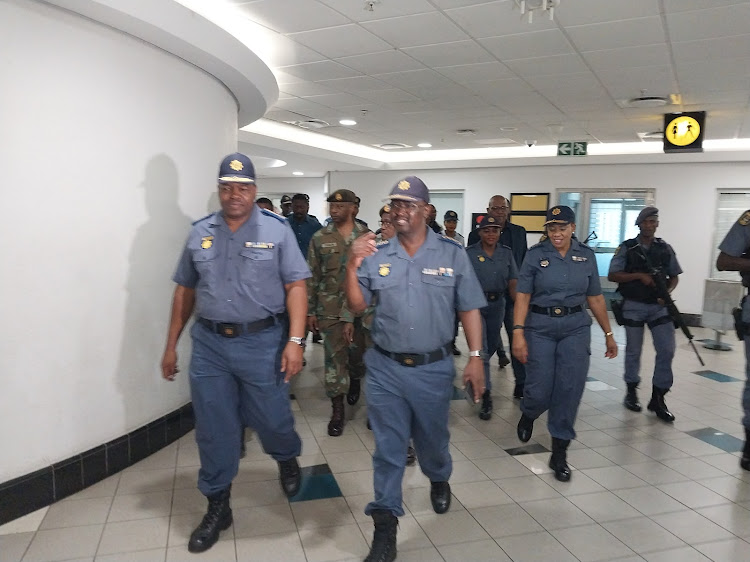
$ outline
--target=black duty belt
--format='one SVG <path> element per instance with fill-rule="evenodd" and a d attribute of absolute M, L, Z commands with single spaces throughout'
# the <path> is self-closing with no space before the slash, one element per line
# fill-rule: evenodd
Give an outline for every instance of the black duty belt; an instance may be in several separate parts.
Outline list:
<path fill-rule="evenodd" d="M 505 294 L 502 292 L 485 292 L 485 295 L 488 302 L 494 302 L 500 299 Z"/>
<path fill-rule="evenodd" d="M 249 323 L 236 323 L 216 322 L 200 317 L 196 320 L 202 325 L 214 332 L 224 337 L 231 338 L 235 338 L 244 334 L 250 334 L 259 332 L 271 327 L 278 323 L 284 318 L 284 314 L 279 314 Z"/>
<path fill-rule="evenodd" d="M 580 305 L 572 307 L 559 306 L 547 307 L 542 307 L 535 305 L 531 305 L 531 311 L 538 314 L 543 314 L 554 317 L 559 317 L 584 311 L 583 305 Z"/>
<path fill-rule="evenodd" d="M 388 351 L 375 344 L 374 347 L 378 352 L 390 358 L 404 366 L 413 367 L 430 364 L 440 360 L 452 353 L 452 343 L 449 343 L 433 351 L 426 353 L 418 353 L 414 354 L 406 353 L 397 353 Z"/>

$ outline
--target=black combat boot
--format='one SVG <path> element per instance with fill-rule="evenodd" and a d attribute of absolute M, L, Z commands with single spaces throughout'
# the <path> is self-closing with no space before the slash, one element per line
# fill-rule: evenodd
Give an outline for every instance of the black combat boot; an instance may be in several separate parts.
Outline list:
<path fill-rule="evenodd" d="M 517 435 L 519 439 L 523 442 L 528 442 L 532 436 L 534 419 L 529 417 L 522 413 L 517 426 Z"/>
<path fill-rule="evenodd" d="M 293 497 L 298 493 L 301 481 L 301 471 L 296 457 L 288 460 L 278 462 L 279 468 L 279 478 L 282 489 L 287 497 Z"/>
<path fill-rule="evenodd" d="M 221 531 L 229 528 L 233 522 L 232 513 L 229 501 L 231 487 L 208 497 L 208 508 L 206 513 L 198 527 L 192 533 L 188 545 L 189 552 L 195 553 L 204 552 L 213 546 L 217 541 Z"/>
<path fill-rule="evenodd" d="M 451 504 L 451 489 L 448 481 L 442 481 L 440 482 L 431 482 L 431 488 L 430 497 L 433 509 L 438 514 L 446 513 L 449 509 Z"/>
<path fill-rule="evenodd" d="M 663 397 L 670 390 L 656 387 L 653 387 L 652 397 L 647 407 L 648 411 L 653 411 L 661 420 L 668 422 L 672 422 L 675 420 L 675 416 L 669 411 Z"/>
<path fill-rule="evenodd" d="M 637 388 L 639 383 L 627 383 L 627 392 L 623 403 L 626 408 L 637 413 L 642 411 L 641 403 L 640 405 L 637 394 Z"/>
<path fill-rule="evenodd" d="M 347 395 L 347 403 L 350 405 L 355 405 L 358 401 L 360 397 L 360 379 L 350 379 L 350 383 L 349 388 Z"/>
<path fill-rule="evenodd" d="M 750 470 L 750 428 L 745 427 L 745 435 L 746 437 L 742 457 L 740 463 L 741 468 L 745 470 Z"/>
<path fill-rule="evenodd" d="M 523 398 L 524 388 L 524 384 L 522 383 L 516 383 L 514 387 L 513 396 L 514 398 L 518 398 L 519 399 Z"/>
<path fill-rule="evenodd" d="M 371 515 L 374 522 L 374 534 L 371 549 L 364 562 L 392 562 L 396 560 L 397 552 L 397 536 L 398 518 L 389 511 L 385 510 L 373 510 Z"/>
<path fill-rule="evenodd" d="M 328 436 L 340 436 L 343 432 L 345 411 L 344 408 L 344 395 L 342 394 L 331 399 L 332 403 L 332 416 L 328 426 Z"/>
<path fill-rule="evenodd" d="M 565 482 L 569 481 L 571 477 L 571 473 L 567 463 L 567 454 L 566 454 L 570 441 L 552 437 L 552 454 L 549 463 L 549 467 L 554 470 L 555 476 L 558 481 Z"/>
<path fill-rule="evenodd" d="M 491 419 L 493 408 L 493 402 L 489 390 L 485 390 L 482 396 L 482 404 L 478 415 L 481 420 L 487 420 Z"/>

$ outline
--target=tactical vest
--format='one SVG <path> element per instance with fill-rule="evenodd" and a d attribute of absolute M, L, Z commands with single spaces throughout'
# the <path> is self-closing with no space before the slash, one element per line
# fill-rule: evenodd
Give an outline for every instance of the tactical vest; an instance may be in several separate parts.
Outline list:
<path fill-rule="evenodd" d="M 648 250 L 641 246 L 635 238 L 623 242 L 622 247 L 626 252 L 626 263 L 624 273 L 651 273 L 650 267 L 666 272 L 670 263 L 671 257 L 668 244 L 656 237 Z M 647 286 L 640 281 L 630 281 L 619 284 L 618 291 L 625 298 L 648 303 L 657 303 L 657 295 L 655 287 Z M 644 257 L 644 252 L 648 257 L 648 265 Z"/>

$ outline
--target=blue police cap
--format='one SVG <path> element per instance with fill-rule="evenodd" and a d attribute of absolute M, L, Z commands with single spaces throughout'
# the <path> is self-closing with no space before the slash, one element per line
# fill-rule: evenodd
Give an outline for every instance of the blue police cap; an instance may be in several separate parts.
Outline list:
<path fill-rule="evenodd" d="M 480 230 L 484 228 L 493 227 L 501 228 L 501 223 L 494 217 L 487 215 L 485 215 L 481 221 L 478 227 Z"/>
<path fill-rule="evenodd" d="M 448 221 L 453 220 L 458 221 L 458 214 L 454 211 L 450 210 L 446 212 L 444 216 L 444 221 Z"/>
<path fill-rule="evenodd" d="M 552 223 L 557 223 L 566 224 L 575 222 L 575 214 L 569 206 L 559 205 L 549 209 L 546 214 L 546 220 L 545 225 Z"/>
<path fill-rule="evenodd" d="M 415 202 L 418 201 L 430 202 L 429 192 L 427 187 L 420 178 L 413 176 L 408 176 L 401 180 L 394 185 L 387 200 L 402 200 Z"/>
<path fill-rule="evenodd" d="M 250 158 L 243 154 L 239 153 L 234 153 L 225 157 L 221 163 L 217 180 L 221 183 L 255 183 L 255 174 L 254 167 Z"/>
<path fill-rule="evenodd" d="M 652 206 L 648 206 L 643 208 L 636 219 L 635 224 L 637 226 L 641 224 L 641 222 L 650 217 L 654 216 L 658 216 L 658 208 Z"/>

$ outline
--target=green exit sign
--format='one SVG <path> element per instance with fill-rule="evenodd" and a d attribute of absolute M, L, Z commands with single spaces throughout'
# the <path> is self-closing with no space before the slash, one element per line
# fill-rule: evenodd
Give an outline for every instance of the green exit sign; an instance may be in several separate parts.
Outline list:
<path fill-rule="evenodd" d="M 583 141 L 569 141 L 567 142 L 559 142 L 558 145 L 557 156 L 587 156 L 587 142 Z"/>

